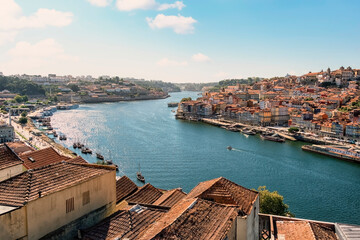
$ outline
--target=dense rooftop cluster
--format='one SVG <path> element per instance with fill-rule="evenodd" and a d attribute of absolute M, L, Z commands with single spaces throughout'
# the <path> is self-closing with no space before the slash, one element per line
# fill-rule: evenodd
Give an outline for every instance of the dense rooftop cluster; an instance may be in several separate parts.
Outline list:
<path fill-rule="evenodd" d="M 295 76 L 287 75 L 286 77 L 267 79 L 257 82 L 251 85 L 244 85 L 240 84 L 233 86 L 224 87 L 219 92 L 204 92 L 202 97 L 195 100 L 181 102 L 178 111 L 178 116 L 189 118 L 220 117 L 245 124 L 263 126 L 285 126 L 296 127 L 322 136 L 331 137 L 346 137 L 352 139 L 360 138 L 360 127 L 359 123 L 360 107 L 360 93 L 358 85 L 360 78 L 360 69 L 342 68 L 334 71 L 328 70 L 314 73 L 310 73 L 300 76 Z"/>

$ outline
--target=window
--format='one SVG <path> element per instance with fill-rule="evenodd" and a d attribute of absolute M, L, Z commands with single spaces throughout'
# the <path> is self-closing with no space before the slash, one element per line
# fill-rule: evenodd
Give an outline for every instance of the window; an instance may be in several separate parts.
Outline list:
<path fill-rule="evenodd" d="M 74 197 L 71 198 L 66 200 L 66 213 L 68 213 L 74 211 Z"/>
<path fill-rule="evenodd" d="M 83 206 L 89 203 L 90 203 L 90 195 L 89 191 L 85 191 L 87 192 L 83 192 Z"/>

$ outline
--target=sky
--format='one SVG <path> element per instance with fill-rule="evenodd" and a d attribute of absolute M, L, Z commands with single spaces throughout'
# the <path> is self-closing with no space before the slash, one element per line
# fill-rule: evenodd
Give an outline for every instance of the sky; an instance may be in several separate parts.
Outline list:
<path fill-rule="evenodd" d="M 354 0 L 163 0 L 0 0 L 0 72 L 6 75 L 15 74 L 36 74 L 45 75 L 52 73 L 59 75 L 91 75 L 95 77 L 103 75 L 140 78 L 173 82 L 211 82 L 229 78 L 266 77 L 284 76 L 288 74 L 300 75 L 329 68 L 336 69 L 342 66 L 347 67 L 360 68 L 360 0 Z"/>

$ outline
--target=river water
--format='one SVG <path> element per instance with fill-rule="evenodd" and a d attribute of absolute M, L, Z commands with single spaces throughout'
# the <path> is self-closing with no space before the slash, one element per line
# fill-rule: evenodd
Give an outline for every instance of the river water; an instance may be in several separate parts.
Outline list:
<path fill-rule="evenodd" d="M 159 188 L 166 189 L 181 187 L 185 192 L 189 192 L 199 182 L 223 176 L 247 188 L 257 188 L 264 185 L 271 191 L 277 190 L 284 198 L 290 209 L 297 217 L 327 221 L 360 224 L 360 165 L 312 153 L 302 151 L 300 142 L 287 142 L 283 144 L 262 140 L 257 136 L 246 136 L 205 124 L 179 120 L 175 120 L 173 109 L 166 106 L 168 102 L 176 101 L 189 96 L 196 100 L 197 92 L 172 93 L 170 98 L 158 100 L 80 105 L 78 109 L 56 112 L 52 118 L 52 124 L 55 130 L 67 135 L 68 140 L 61 143 L 71 149 L 73 141 L 78 140 L 84 143 L 96 152 L 103 154 L 108 159 L 112 159 L 120 168 L 118 175 L 126 175 L 140 185 L 136 180 L 136 173 L 140 162 L 142 172 L 147 181 Z M 90 162 L 96 162 L 95 155 L 82 155 L 77 149 L 76 152 Z M 231 152 L 225 148 L 230 145 L 237 150 Z"/>

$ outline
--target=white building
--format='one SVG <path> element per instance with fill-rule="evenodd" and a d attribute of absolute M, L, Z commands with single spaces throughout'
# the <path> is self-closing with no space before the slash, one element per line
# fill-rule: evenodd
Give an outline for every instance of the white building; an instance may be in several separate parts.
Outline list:
<path fill-rule="evenodd" d="M 14 127 L 5 123 L 6 122 L 0 122 L 0 143 L 9 142 L 15 141 L 14 140 Z"/>

